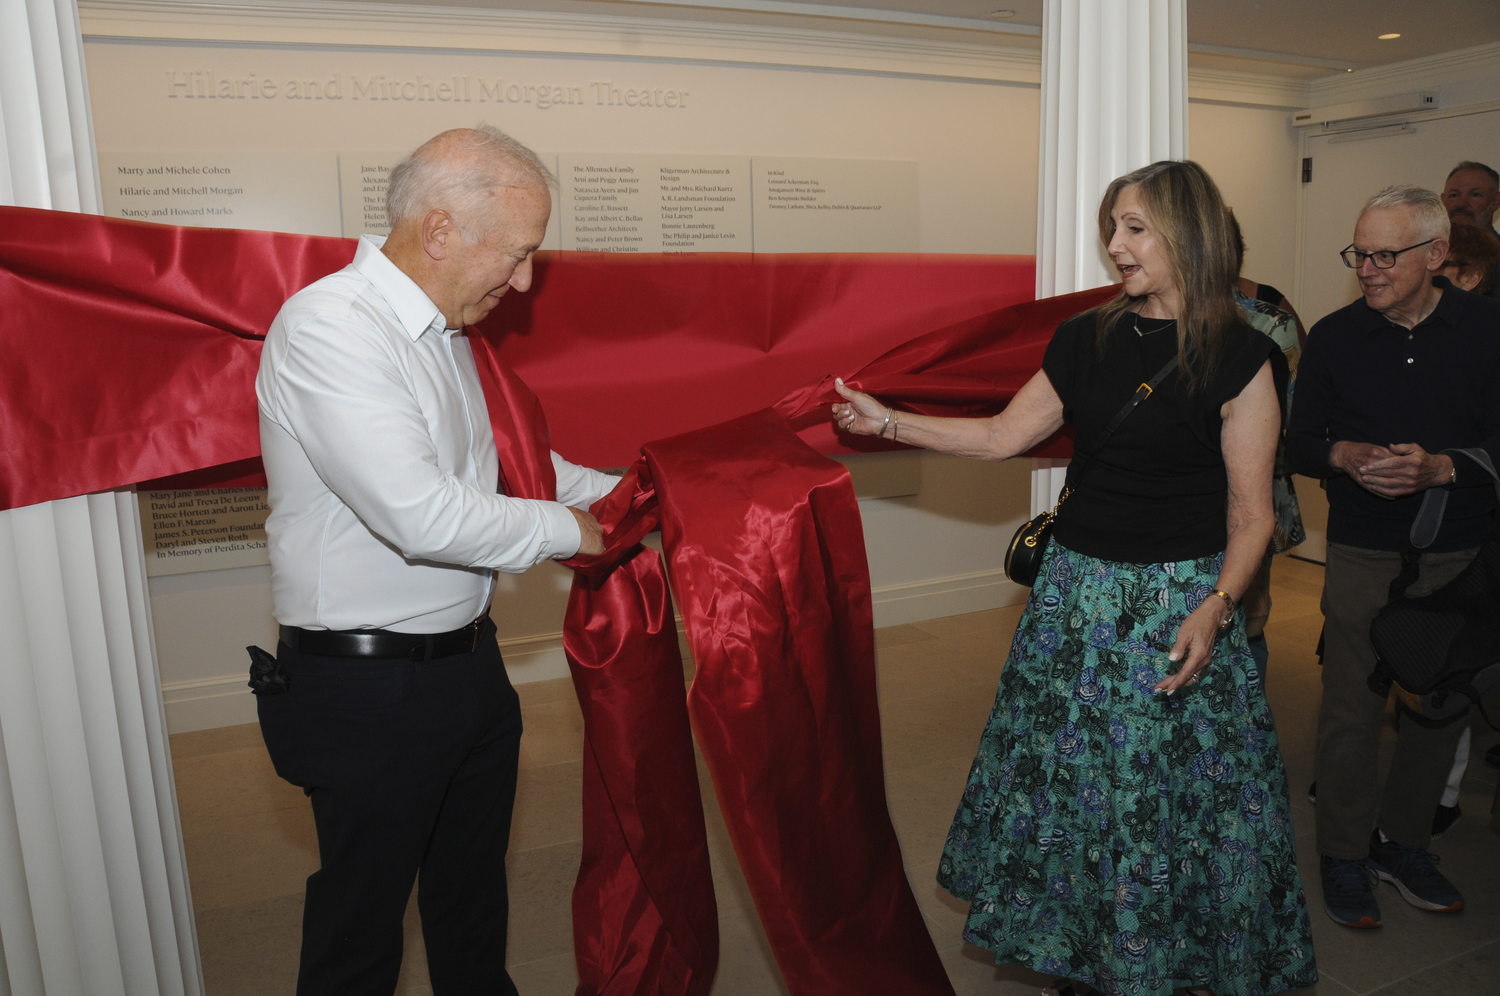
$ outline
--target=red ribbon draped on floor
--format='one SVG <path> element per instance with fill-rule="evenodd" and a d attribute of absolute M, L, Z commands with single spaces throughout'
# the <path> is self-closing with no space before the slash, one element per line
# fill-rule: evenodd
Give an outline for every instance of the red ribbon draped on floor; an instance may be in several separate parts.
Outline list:
<path fill-rule="evenodd" d="M 834 435 L 827 414 L 832 378 L 801 388 L 821 373 L 865 365 L 846 378 L 910 411 L 977 416 L 997 412 L 1035 371 L 1056 322 L 1109 297 L 1110 289 L 1005 308 L 1030 289 L 1030 261 L 995 257 L 652 257 L 625 259 L 574 254 L 542 261 L 534 294 L 512 298 L 470 339 L 486 394 L 507 494 L 548 499 L 555 494 L 549 447 L 589 464 L 628 463 L 639 438 L 668 435 L 644 446 L 623 484 L 593 509 L 606 528 L 606 554 L 577 560 L 564 637 L 585 722 L 584 849 L 573 905 L 580 994 L 706 994 L 718 960 L 717 921 L 692 736 L 695 731 L 747 881 L 790 991 L 798 996 L 952 993 L 904 874 L 885 800 L 875 679 L 871 595 L 859 514 L 846 470 L 818 454 L 870 446 Z M 10 507 L 216 467 L 204 482 L 257 472 L 258 445 L 253 387 L 261 337 L 284 297 L 353 258 L 350 241 L 254 232 L 175 228 L 24 209 L 0 209 L 0 336 L 7 361 L 0 368 L 0 505 Z M 639 541 L 659 526 L 694 659 L 695 677 L 686 698 L 664 563 Z M 751 413 L 697 429 L 736 410 Z"/>

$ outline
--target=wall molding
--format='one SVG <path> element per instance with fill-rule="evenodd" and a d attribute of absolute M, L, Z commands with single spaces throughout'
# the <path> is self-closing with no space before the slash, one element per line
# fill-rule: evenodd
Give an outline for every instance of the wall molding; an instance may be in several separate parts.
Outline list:
<path fill-rule="evenodd" d="M 872 590 L 875 626 L 885 627 L 1019 604 L 1026 600 L 1030 590 L 1007 580 L 1000 569 L 879 587 Z M 256 703 L 242 672 L 225 676 L 162 684 L 169 734 L 257 722 Z M 513 684 L 569 677 L 561 631 L 499 640 L 499 646 Z M 677 626 L 680 637 L 683 628 L 679 617 Z"/>
<path fill-rule="evenodd" d="M 209 3 L 198 0 L 79 0 L 84 37 L 89 42 L 141 42 L 418 51 L 438 51 L 561 57 L 598 57 L 623 60 L 847 71 L 1030 87 L 1040 87 L 1040 51 L 1021 35 L 974 30 L 966 32 L 974 41 L 864 33 L 841 26 L 837 29 L 629 16 L 406 5 L 328 0 Z M 1301 108 L 1309 105 L 1308 81 L 1298 77 L 1189 67 L 1191 100 L 1256 107 Z"/>
<path fill-rule="evenodd" d="M 1039 86 L 1041 61 L 1036 50 L 990 43 L 900 37 L 792 27 L 581 14 L 310 0 L 296 4 L 283 2 L 214 4 L 168 0 L 80 0 L 80 16 L 86 42 L 115 41 L 239 44 L 422 51 L 433 50 L 742 65 L 853 71 Z"/>
<path fill-rule="evenodd" d="M 1282 109 L 1302 109 L 1307 107 L 1311 94 L 1308 80 L 1291 77 L 1217 69 L 1190 67 L 1188 72 L 1189 98 L 1190 102 L 1199 102 Z"/>
<path fill-rule="evenodd" d="M 1416 59 L 1338 74 L 1311 81 L 1309 107 L 1318 107 L 1427 89 L 1436 89 L 1444 85 L 1500 75 L 1500 43 L 1493 43 Z"/>

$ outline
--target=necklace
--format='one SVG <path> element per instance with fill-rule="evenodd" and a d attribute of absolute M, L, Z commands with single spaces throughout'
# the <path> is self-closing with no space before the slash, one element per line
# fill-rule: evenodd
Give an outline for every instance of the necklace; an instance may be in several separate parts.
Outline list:
<path fill-rule="evenodd" d="M 1139 327 L 1139 313 L 1134 313 L 1134 330 L 1138 337 L 1143 337 L 1163 330 L 1170 327 L 1175 324 L 1176 319 L 1167 319 L 1165 324 L 1158 328 L 1144 331 Z"/>

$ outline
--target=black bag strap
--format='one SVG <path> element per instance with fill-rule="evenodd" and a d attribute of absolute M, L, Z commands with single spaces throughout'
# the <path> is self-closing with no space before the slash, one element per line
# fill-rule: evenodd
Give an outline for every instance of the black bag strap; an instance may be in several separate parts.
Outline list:
<path fill-rule="evenodd" d="M 1409 536 L 1411 545 L 1419 550 L 1424 549 L 1435 540 L 1441 526 L 1447 503 L 1449 491 L 1446 487 L 1434 487 L 1427 490 L 1412 526 Z M 1465 456 L 1490 475 L 1494 479 L 1497 496 L 1500 500 L 1500 475 L 1486 450 L 1476 447 L 1472 448 L 1452 448 L 1439 451 L 1444 454 Z"/>
<path fill-rule="evenodd" d="M 1390 602 L 1402 596 L 1410 585 L 1416 581 L 1419 573 L 1420 552 L 1434 542 L 1440 530 L 1447 504 L 1449 491 L 1446 487 L 1433 487 L 1426 491 L 1402 550 L 1402 570 L 1392 582 L 1388 593 Z M 1494 480 L 1498 500 L 1500 500 L 1500 475 L 1486 450 L 1476 447 L 1443 449 L 1440 453 L 1463 455 L 1487 472 Z"/>
<path fill-rule="evenodd" d="M 1133 412 L 1138 405 L 1151 395 L 1170 374 L 1178 368 L 1180 361 L 1180 354 L 1175 356 L 1148 381 L 1143 382 L 1107 426 L 1103 435 L 1092 451 L 1079 463 L 1069 469 L 1070 489 L 1076 486 L 1084 471 L 1127 417 Z"/>

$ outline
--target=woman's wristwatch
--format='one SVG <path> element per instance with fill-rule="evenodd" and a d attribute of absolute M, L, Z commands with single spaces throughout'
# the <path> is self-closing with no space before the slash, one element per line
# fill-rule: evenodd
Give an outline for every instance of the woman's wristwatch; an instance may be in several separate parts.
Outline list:
<path fill-rule="evenodd" d="M 1227 608 L 1226 614 L 1221 621 L 1218 628 L 1222 630 L 1228 629 L 1232 623 L 1235 615 L 1236 603 L 1233 597 L 1221 589 L 1215 588 L 1210 595 L 1220 597 L 1224 602 Z"/>

